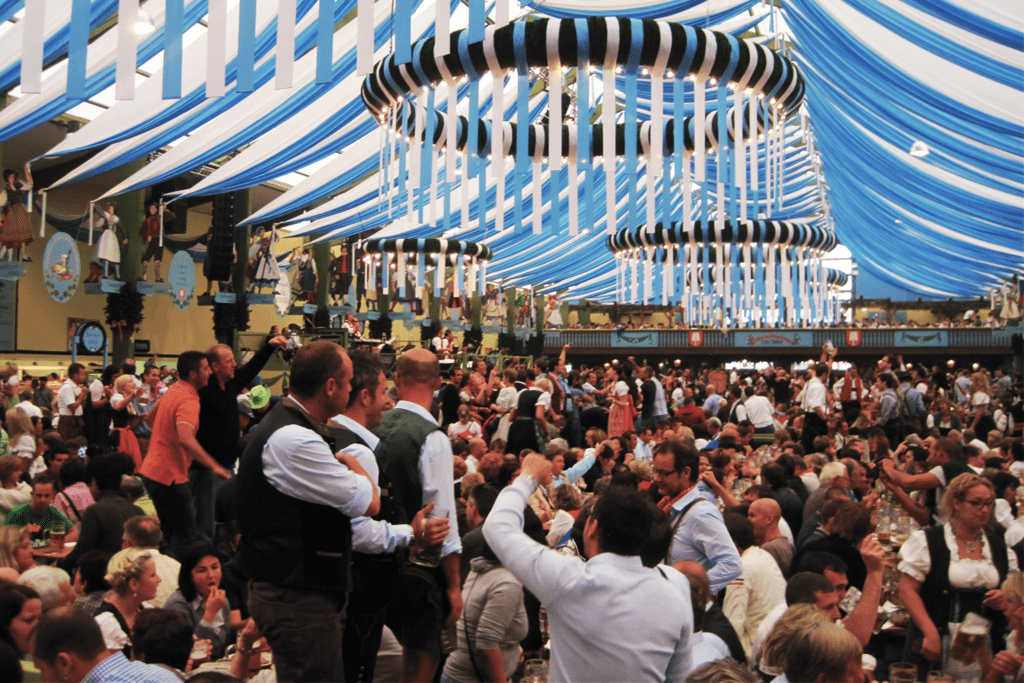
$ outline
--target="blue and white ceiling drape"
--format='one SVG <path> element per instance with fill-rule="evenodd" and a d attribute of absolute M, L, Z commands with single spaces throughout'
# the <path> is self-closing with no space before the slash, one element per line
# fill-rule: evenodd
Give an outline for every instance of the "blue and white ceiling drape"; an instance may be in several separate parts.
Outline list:
<path fill-rule="evenodd" d="M 362 104 L 357 85 L 358 25 L 342 22 L 360 3 L 355 0 L 297 0 L 286 14 L 294 27 L 294 48 L 287 53 L 291 88 L 280 88 L 281 39 L 292 45 L 279 24 L 279 0 L 227 0 L 223 96 L 210 96 L 207 33 L 184 47 L 190 58 L 183 62 L 180 77 L 181 98 L 167 98 L 162 70 L 140 85 L 134 99 L 119 102 L 45 155 L 50 158 L 99 149 L 97 154 L 56 183 L 52 189 L 88 178 L 148 154 L 163 151 L 154 161 L 103 195 L 132 191 L 233 155 L 208 177 L 183 195 L 205 195 L 248 187 L 320 161 L 324 166 L 250 219 L 251 223 L 276 221 L 328 199 L 293 222 L 292 233 L 326 240 L 381 229 L 384 236 L 438 237 L 445 228 L 455 238 L 486 243 L 496 251 L 488 274 L 505 282 L 610 299 L 617 295 L 615 258 L 605 245 L 607 227 L 629 225 L 638 207 L 665 204 L 666 191 L 659 182 L 648 183 L 648 166 L 640 155 L 635 166 L 594 164 L 592 185 L 576 189 L 590 194 L 591 220 L 572 227 L 568 218 L 583 196 L 569 192 L 565 168 L 551 170 L 545 161 L 540 176 L 518 173 L 511 159 L 501 173 L 485 173 L 450 187 L 449 221 L 439 224 L 400 219 L 394 207 L 410 200 L 398 186 L 399 155 L 381 167 L 381 129 Z M 772 220 L 817 220 L 828 226 L 818 159 L 807 128 L 789 123 L 773 158 L 784 170 Z M 768 24 L 774 8 L 746 0 L 617 3 L 602 0 L 583 5 L 588 12 L 664 18 L 742 35 L 755 23 Z M 606 89 L 599 71 L 590 81 L 587 105 L 595 118 L 607 107 L 615 124 L 633 116 L 641 128 L 656 116 L 693 117 L 697 106 L 692 83 L 677 103 L 673 87 L 663 87 L 661 107 L 654 107 L 650 80 L 617 73 Z M 75 105 L 62 90 L 68 77 L 53 69 L 43 81 L 42 95 L 24 95 L 0 114 L 0 140 L 17 135 Z M 372 44 L 378 60 L 391 51 L 402 22 L 408 20 L 408 44 L 432 37 L 438 12 L 435 3 L 405 3 L 408 16 L 392 16 L 386 3 L 372 3 Z M 149 0 L 143 6 L 152 17 L 158 32 L 138 42 L 137 64 L 150 60 L 166 45 L 163 7 L 173 2 L 183 12 L 175 24 L 181 33 L 204 16 L 207 0 Z M 117 43 L 110 31 L 89 44 L 84 87 L 88 97 L 113 84 Z M 519 91 L 514 79 L 497 81 L 488 75 L 480 79 L 474 114 L 490 124 L 495 92 L 501 92 L 506 128 L 517 120 L 514 103 Z M 527 74 L 529 124 L 540 125 L 554 105 L 544 84 L 551 74 Z M 468 25 L 465 14 L 480 11 L 482 1 L 444 3 L 453 28 Z M 326 83 L 320 8 L 331 7 L 334 24 Z M 508 191 L 516 189 L 529 199 L 519 210 L 509 201 L 500 213 L 494 209 L 499 183 Z M 574 3 L 544 1 L 525 6 L 538 15 L 560 16 Z M 19 51 L 0 39 L 0 66 L 18 74 Z M 695 197 L 708 197 L 712 215 L 719 204 L 717 184 L 693 181 Z M 468 84 L 457 84 L 456 113 L 464 119 L 471 119 Z M 105 20 L 117 9 L 117 2 L 93 0 L 89 11 Z M 703 102 L 708 115 L 717 111 L 718 88 L 708 87 Z M 437 88 L 435 109 L 447 113 L 447 88 Z M 670 188 L 671 212 L 682 216 L 678 188 Z M 717 177 L 716 160 L 708 158 L 707 177 Z M 755 218 L 759 207 L 748 199 L 745 209 Z M 447 132 L 438 126 L 435 141 L 447 142 Z M 48 32 L 54 44 L 60 41 L 60 27 Z M 506 0 L 498 0 L 492 15 L 502 11 Z M 768 160 L 763 146 L 757 151 L 763 164 Z M 540 236 L 532 233 L 534 223 L 544 226 Z M 0 11 L 16 6 L 0 0 Z M 539 196 L 537 221 L 532 196 Z M 731 198 L 738 213 L 744 202 Z M 664 177 L 659 167 L 651 177 Z"/>

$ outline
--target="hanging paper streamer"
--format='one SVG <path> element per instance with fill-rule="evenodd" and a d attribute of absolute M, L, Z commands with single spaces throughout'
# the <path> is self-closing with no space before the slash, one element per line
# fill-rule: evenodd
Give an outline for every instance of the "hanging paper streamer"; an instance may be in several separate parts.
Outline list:
<path fill-rule="evenodd" d="M 602 100 L 602 145 L 603 165 L 606 182 L 606 230 L 610 235 L 617 230 L 615 179 L 615 119 L 616 107 L 615 84 L 615 70 L 618 59 L 619 33 L 619 22 L 610 19 L 605 21 L 607 26 L 607 42 L 605 60 L 602 69 L 602 83 L 603 87 Z"/>
<path fill-rule="evenodd" d="M 435 59 L 450 54 L 450 41 L 448 38 L 450 34 L 450 6 L 447 1 L 439 0 L 435 0 L 435 28 L 434 55 Z"/>
<path fill-rule="evenodd" d="M 66 96 L 69 101 L 76 102 L 85 100 L 87 96 L 85 91 L 87 55 L 89 32 L 89 18 L 90 0 L 72 0 L 71 20 L 68 27 L 69 35 L 67 69 L 67 79 Z"/>
<path fill-rule="evenodd" d="M 207 70 L 206 97 L 223 97 L 226 91 L 225 82 L 226 57 L 225 53 L 227 30 L 227 5 L 226 0 L 208 0 L 207 51 Z"/>
<path fill-rule="evenodd" d="M 371 74 L 373 70 L 374 54 L 374 0 L 358 0 L 357 9 L 357 75 L 362 76 Z"/>
<path fill-rule="evenodd" d="M 21 88 L 23 93 L 30 94 L 37 94 L 41 92 L 44 43 L 45 10 L 46 2 L 38 1 L 28 2 L 25 8 L 21 65 Z"/>
<path fill-rule="evenodd" d="M 94 218 L 95 211 L 94 210 L 94 202 L 90 201 L 88 207 L 88 224 L 89 228 L 88 237 L 88 245 L 92 246 L 93 242 Z M 162 209 L 161 211 L 161 226 L 162 224 Z M 162 245 L 162 234 L 161 236 L 161 247 Z"/>
<path fill-rule="evenodd" d="M 165 7 L 164 34 L 164 54 L 162 92 L 163 99 L 179 99 L 181 95 L 181 84 L 184 18 L 184 0 L 166 0 Z"/>
<path fill-rule="evenodd" d="M 411 18 L 412 2 L 395 2 L 393 14 L 395 42 L 395 55 L 397 64 L 408 64 L 412 59 Z"/>
<path fill-rule="evenodd" d="M 277 43 L 275 57 L 276 61 L 275 82 L 275 89 L 290 89 L 293 85 L 295 41 L 296 0 L 278 0 L 279 4 L 277 27 Z"/>
<path fill-rule="evenodd" d="M 137 64 L 137 38 L 133 28 L 138 18 L 138 0 L 119 0 L 117 34 L 115 100 L 133 100 L 135 96 L 135 79 Z"/>

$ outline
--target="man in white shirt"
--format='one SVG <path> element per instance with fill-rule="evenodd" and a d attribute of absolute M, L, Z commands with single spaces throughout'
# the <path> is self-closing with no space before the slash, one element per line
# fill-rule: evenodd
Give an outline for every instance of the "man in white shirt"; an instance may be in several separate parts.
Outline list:
<path fill-rule="evenodd" d="M 736 631 L 748 657 L 759 626 L 771 610 L 781 604 L 785 604 L 786 581 L 774 557 L 766 551 L 755 545 L 753 526 L 749 520 L 737 514 L 728 514 L 726 518 L 726 526 L 741 555 L 743 566 L 743 575 L 732 581 L 726 589 L 723 605 L 723 611 Z"/>
<path fill-rule="evenodd" d="M 134 548 L 148 549 L 155 565 L 156 571 L 161 580 L 157 588 L 156 597 L 148 602 L 150 606 L 157 608 L 162 607 L 171 594 L 178 589 L 178 580 L 180 569 L 180 563 L 173 558 L 159 552 L 158 548 L 161 535 L 159 520 L 154 517 L 146 516 L 129 517 L 125 522 L 121 549 Z"/>
<path fill-rule="evenodd" d="M 89 394 L 83 384 L 86 378 L 86 371 L 84 365 L 74 362 L 68 369 L 67 379 L 60 388 L 57 394 L 59 420 L 57 429 L 65 441 L 69 440 L 81 434 L 83 410 L 82 406 Z"/>
<path fill-rule="evenodd" d="M 774 408 L 770 400 L 762 394 L 756 392 L 753 386 L 747 386 L 744 391 L 746 398 L 744 405 L 747 417 L 753 426 L 755 433 L 774 433 Z"/>
<path fill-rule="evenodd" d="M 817 436 L 828 435 L 828 419 L 827 391 L 824 382 L 829 373 L 829 366 L 823 363 L 818 363 L 814 369 L 815 376 L 807 382 L 801 395 L 801 406 L 805 414 L 804 419 L 804 424 L 801 436 L 801 444 L 804 448 L 805 454 L 814 452 L 814 440 Z"/>
<path fill-rule="evenodd" d="M 21 391 L 19 397 L 22 401 L 15 406 L 25 412 L 30 418 L 35 417 L 42 419 L 42 410 L 32 402 L 32 390 Z"/>
<path fill-rule="evenodd" d="M 507 569 L 546 606 L 552 636 L 550 681 L 682 681 L 691 669 L 692 610 L 688 580 L 671 567 L 645 568 L 638 555 L 649 537 L 653 516 L 649 504 L 637 492 L 614 486 L 599 498 L 584 529 L 584 549 L 589 561 L 564 555 L 530 539 L 523 531 L 523 508 L 537 487 L 551 483 L 551 463 L 541 456 L 529 455 L 523 463 L 521 476 L 501 492 L 482 529 L 488 544 Z"/>
<path fill-rule="evenodd" d="M 351 567 L 354 586 L 346 611 L 346 624 L 343 636 L 344 665 L 348 681 L 373 680 L 375 659 L 382 640 L 385 612 L 388 602 L 379 581 L 385 581 L 397 571 L 396 549 L 408 547 L 414 538 L 414 529 L 418 532 L 416 541 L 430 545 L 442 542 L 448 533 L 449 522 L 447 518 L 424 519 L 434 507 L 431 502 L 419 512 L 409 524 L 392 524 L 385 520 L 363 516 L 351 520 L 353 554 Z M 384 410 L 393 407 L 386 392 L 387 380 L 377 356 L 364 352 L 355 352 L 349 355 L 354 367 L 348 405 L 343 412 L 331 418 L 328 427 L 340 452 L 352 455 L 365 470 L 379 493 L 379 467 L 374 454 L 380 439 L 370 431 L 380 426 Z"/>

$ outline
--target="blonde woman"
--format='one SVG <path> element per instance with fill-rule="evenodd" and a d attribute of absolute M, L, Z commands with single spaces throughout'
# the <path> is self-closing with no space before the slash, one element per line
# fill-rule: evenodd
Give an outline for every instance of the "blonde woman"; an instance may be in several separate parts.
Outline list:
<path fill-rule="evenodd" d="M 9 439 L 10 447 L 13 454 L 30 461 L 36 457 L 37 444 L 36 433 L 30 417 L 23 411 L 14 407 L 6 412 L 6 421 Z"/>
<path fill-rule="evenodd" d="M 32 553 L 30 532 L 27 527 L 4 526 L 0 528 L 0 567 L 12 569 L 21 574 L 37 565 Z"/>
<path fill-rule="evenodd" d="M 1002 535 L 986 532 L 985 526 L 993 516 L 995 501 L 994 486 L 986 479 L 970 472 L 955 477 L 947 487 L 939 507 L 939 514 L 948 521 L 942 525 L 915 532 L 901 549 L 898 570 L 901 574 L 899 593 L 916 627 L 924 637 L 921 654 L 929 660 L 937 660 L 945 649 L 942 643 L 949 638 L 948 625 L 960 623 L 967 612 L 972 611 L 985 616 L 991 609 L 982 604 L 987 592 L 997 588 L 1018 566 L 1016 554 L 1009 551 Z M 911 628 L 907 633 L 908 642 L 918 635 Z M 999 629 L 992 628 L 993 639 L 1003 636 Z"/>
<path fill-rule="evenodd" d="M 811 622 L 799 625 L 792 635 L 786 660 L 785 673 L 789 681 L 815 681 L 819 683 L 860 683 L 865 680 L 862 664 L 862 647 L 857 638 L 843 627 L 832 623 L 819 623 Z"/>
<path fill-rule="evenodd" d="M 0 456 L 0 524 L 10 511 L 19 505 L 30 502 L 32 497 L 32 487 L 20 480 L 26 466 L 26 461 L 17 456 L 9 454 Z"/>
<path fill-rule="evenodd" d="M 116 553 L 109 561 L 105 578 L 112 590 L 104 599 L 95 618 L 103 632 L 108 649 L 124 651 L 128 657 L 131 651 L 130 635 L 137 615 L 143 608 L 143 603 L 154 598 L 161 580 L 149 550 L 134 548 L 129 548 Z"/>
<path fill-rule="evenodd" d="M 1024 680 L 1024 573 L 1018 572 L 1010 575 L 1002 585 L 998 600 L 998 607 L 1006 617 L 1010 631 L 1006 643 L 1006 649 L 996 654 L 994 658 L 985 665 L 985 681 L 992 683 L 1002 682 L 1005 676 L 1014 681 Z"/>
<path fill-rule="evenodd" d="M 790 650 L 790 645 L 794 635 L 799 629 L 810 624 L 823 624 L 828 623 L 828 618 L 823 610 L 812 604 L 801 603 L 789 607 L 778 620 L 765 638 L 759 653 L 759 669 L 769 676 L 777 676 L 788 670 L 788 657 Z"/>

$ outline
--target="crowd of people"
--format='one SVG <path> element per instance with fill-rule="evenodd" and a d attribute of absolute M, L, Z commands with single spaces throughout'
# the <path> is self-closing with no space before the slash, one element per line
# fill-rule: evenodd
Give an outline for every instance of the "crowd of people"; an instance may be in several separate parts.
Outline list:
<path fill-rule="evenodd" d="M 82 365 L 72 364 L 63 383 L 25 377 L 12 365 L 3 384 L 8 401 L 0 458 L 0 679 L 62 681 L 278 680 L 283 681 L 494 681 L 539 675 L 563 681 L 887 681 L 896 662 L 913 662 L 920 680 L 937 669 L 957 680 L 1021 680 L 1024 675 L 1024 507 L 1021 386 L 1002 369 L 952 372 L 886 355 L 871 368 L 834 369 L 831 348 L 806 374 L 777 368 L 745 373 L 703 366 L 667 370 L 630 358 L 570 368 L 566 356 L 498 368 L 482 357 L 441 375 L 443 353 L 411 348 L 388 365 L 379 356 L 321 340 L 291 350 L 288 390 L 278 397 L 261 381 L 260 371 L 287 340 L 272 335 L 241 367 L 227 345 L 180 354 L 173 372 L 149 361 L 138 376 L 133 360 L 109 367 L 90 382 Z M 73 550 L 52 554 L 54 537 Z"/>

